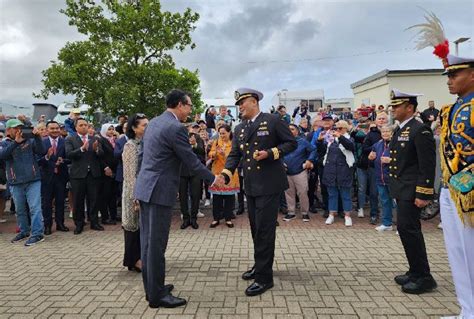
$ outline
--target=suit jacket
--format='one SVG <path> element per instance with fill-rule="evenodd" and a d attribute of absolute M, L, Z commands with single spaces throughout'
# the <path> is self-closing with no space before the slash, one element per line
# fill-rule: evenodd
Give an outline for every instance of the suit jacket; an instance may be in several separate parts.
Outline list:
<path fill-rule="evenodd" d="M 173 206 L 176 200 L 180 178 L 180 166 L 183 162 L 194 175 L 198 175 L 203 179 L 212 183 L 214 180 L 214 175 L 201 162 L 191 148 L 187 130 L 175 117 L 171 112 L 165 111 L 163 114 L 151 120 L 148 125 L 141 143 L 141 149 L 139 155 L 139 165 L 140 169 L 137 178 L 135 189 L 135 198 L 143 202 L 167 206 Z"/>
<path fill-rule="evenodd" d="M 40 166 L 42 181 L 48 183 L 55 175 L 61 178 L 61 180 L 65 181 L 69 180 L 68 165 L 70 161 L 66 159 L 65 139 L 59 136 L 58 138 L 56 153 L 51 156 L 48 161 L 45 155 L 41 157 L 38 162 Z M 44 150 L 48 151 L 52 147 L 51 142 L 49 137 L 43 139 Z M 56 167 L 56 163 L 59 157 L 63 158 L 63 163 Z M 55 168 L 57 168 L 57 173 L 55 173 Z"/>
<path fill-rule="evenodd" d="M 396 199 L 407 200 L 413 200 L 416 198 L 427 200 L 432 199 L 434 192 L 434 182 L 436 162 L 436 156 L 435 143 L 431 129 L 413 118 L 402 128 L 396 130 L 390 143 L 390 154 L 391 160 L 389 166 L 389 188 L 391 196 Z"/>
<path fill-rule="evenodd" d="M 128 139 L 125 135 L 117 140 L 116 141 L 114 151 L 114 156 L 117 161 L 118 160 L 116 173 L 115 180 L 119 182 L 123 182 L 123 166 L 122 155 L 125 143 L 126 144 L 128 140 Z"/>
<path fill-rule="evenodd" d="M 288 127 L 288 124 L 280 119 L 278 115 L 265 113 L 260 113 L 255 120 L 255 122 L 249 125 L 246 120 L 240 124 L 235 128 L 231 151 L 227 159 L 225 167 L 222 173 L 226 178 L 226 182 L 230 180 L 241 159 L 242 163 L 244 182 L 244 188 L 247 195 L 252 196 L 261 196 L 274 194 L 282 192 L 288 188 L 288 183 L 283 161 L 283 156 L 291 152 L 297 148 L 297 142 Z M 270 154 L 268 158 L 261 161 L 257 161 L 252 157 L 256 150 L 265 150 Z"/>
<path fill-rule="evenodd" d="M 114 147 L 107 139 L 103 137 L 99 137 L 99 141 L 103 152 L 103 154 L 101 158 L 101 165 L 103 176 L 105 176 L 104 173 L 104 168 L 109 167 L 115 175 L 117 169 L 118 161 L 115 157 L 114 154 Z"/>
<path fill-rule="evenodd" d="M 96 153 L 93 149 L 93 143 L 99 138 L 95 136 L 88 136 L 89 144 L 88 151 L 82 152 L 81 149 L 83 143 L 79 135 L 71 135 L 66 138 L 65 146 L 66 152 L 66 157 L 71 160 L 70 175 L 70 179 L 79 179 L 87 177 L 89 169 L 93 177 L 98 178 L 102 176 L 101 158 L 103 154 L 101 143 L 99 143 L 98 151 Z"/>

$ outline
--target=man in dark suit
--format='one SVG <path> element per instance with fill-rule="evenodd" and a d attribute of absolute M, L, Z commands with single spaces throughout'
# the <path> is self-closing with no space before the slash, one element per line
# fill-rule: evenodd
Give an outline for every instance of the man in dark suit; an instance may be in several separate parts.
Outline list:
<path fill-rule="evenodd" d="M 418 94 L 403 93 L 395 89 L 392 92 L 391 108 L 394 119 L 400 122 L 399 126 L 395 131 L 390 143 L 390 158 L 381 157 L 382 163 L 389 163 L 389 185 L 390 195 L 397 201 L 397 227 L 409 265 L 408 273 L 395 277 L 395 282 L 401 286 L 404 293 L 419 294 L 435 289 L 437 285 L 431 274 L 423 235 L 421 229 L 420 216 L 422 208 L 426 206 L 433 197 L 436 159 L 435 143 L 431 129 L 415 119 L 414 115 L 416 111 Z"/>
<path fill-rule="evenodd" d="M 50 235 L 52 226 L 52 213 L 53 199 L 55 204 L 55 214 L 56 230 L 66 232 L 70 230 L 64 224 L 64 214 L 66 185 L 69 178 L 68 171 L 65 148 L 65 140 L 60 135 L 60 128 L 58 123 L 54 121 L 49 121 L 46 126 L 49 137 L 43 139 L 44 150 L 48 150 L 46 155 L 39 160 L 40 170 L 41 168 L 42 183 L 41 187 L 44 224 L 45 228 L 44 235 Z"/>
<path fill-rule="evenodd" d="M 70 174 L 70 178 L 74 201 L 73 217 L 76 227 L 74 234 L 78 235 L 83 231 L 84 223 L 84 205 L 86 197 L 88 198 L 88 212 L 90 212 L 91 229 L 101 231 L 105 229 L 99 224 L 98 215 L 98 192 L 100 184 L 100 179 L 102 175 L 101 166 L 101 158 L 103 153 L 97 137 L 88 135 L 88 121 L 82 118 L 78 118 L 75 123 L 77 134 L 69 136 L 66 140 L 66 157 L 71 160 Z"/>
<path fill-rule="evenodd" d="M 289 187 L 282 159 L 287 154 L 296 149 L 298 143 L 285 122 L 280 120 L 279 116 L 274 114 L 262 113 L 259 107 L 259 101 L 264 97 L 260 91 L 244 88 L 235 91 L 235 97 L 243 122 L 236 127 L 231 150 L 222 174 L 228 183 L 242 159 L 243 175 L 251 230 L 254 246 L 254 267 L 243 274 L 242 279 L 256 281 L 245 290 L 246 296 L 256 296 L 273 287 L 273 273 L 272 269 L 274 257 L 277 218 L 281 194 Z"/>
<path fill-rule="evenodd" d="M 124 147 L 124 146 L 128 140 L 128 139 L 127 135 L 124 135 L 118 139 L 115 144 L 114 151 L 114 156 L 115 158 L 118 162 L 116 171 L 115 180 L 117 183 L 117 195 L 118 199 L 117 204 L 121 206 L 121 199 L 123 188 L 123 166 L 122 155 Z M 118 218 L 117 221 L 120 221 L 120 218 Z"/>
<path fill-rule="evenodd" d="M 161 115 L 150 121 L 141 144 L 141 151 L 139 155 L 139 164 L 140 170 L 136 181 L 135 192 L 135 198 L 140 201 L 140 228 L 142 273 L 146 297 L 151 308 L 164 307 L 171 308 L 186 305 L 186 300 L 171 295 L 172 285 L 165 285 L 165 252 L 168 240 L 172 213 L 172 208 L 176 201 L 180 178 L 180 167 L 183 162 L 192 173 L 211 183 L 223 184 L 223 178 L 214 176 L 197 157 L 193 152 L 189 143 L 188 133 L 182 122 L 186 120 L 192 109 L 192 103 L 190 97 L 184 92 L 180 90 L 172 90 L 166 97 L 167 110 Z"/>

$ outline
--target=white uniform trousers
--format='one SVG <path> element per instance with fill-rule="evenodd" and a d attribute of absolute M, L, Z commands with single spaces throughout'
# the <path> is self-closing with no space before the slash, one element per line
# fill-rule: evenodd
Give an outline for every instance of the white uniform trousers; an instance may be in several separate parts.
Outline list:
<path fill-rule="evenodd" d="M 462 318 L 474 319 L 474 228 L 470 227 L 464 225 L 458 215 L 456 206 L 451 197 L 448 189 L 442 187 L 440 197 L 440 205 L 445 244 L 451 269 L 458 301 L 461 307 L 461 312 Z"/>

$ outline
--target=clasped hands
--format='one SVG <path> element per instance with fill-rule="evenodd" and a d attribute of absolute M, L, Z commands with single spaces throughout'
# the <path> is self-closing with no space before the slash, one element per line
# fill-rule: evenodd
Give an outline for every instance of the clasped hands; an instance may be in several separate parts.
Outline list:
<path fill-rule="evenodd" d="M 215 178 L 213 185 L 217 187 L 222 187 L 226 185 L 225 179 L 223 175 L 216 175 Z"/>

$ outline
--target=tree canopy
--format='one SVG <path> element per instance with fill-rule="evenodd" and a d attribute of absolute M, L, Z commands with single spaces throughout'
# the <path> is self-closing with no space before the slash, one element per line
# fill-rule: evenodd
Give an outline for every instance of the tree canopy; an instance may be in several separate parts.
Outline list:
<path fill-rule="evenodd" d="M 89 0 L 66 0 L 66 8 L 60 11 L 69 17 L 69 25 L 75 26 L 86 38 L 81 41 L 69 42 L 59 51 L 57 61 L 51 61 L 51 66 L 42 72 L 44 86 L 40 93 L 34 96 L 46 98 L 58 93 L 75 95 L 77 102 L 88 104 L 114 116 L 121 113 L 131 113 L 140 112 L 152 116 L 162 113 L 165 109 L 164 96 L 173 88 L 183 89 L 191 94 L 194 104 L 198 109 L 202 105 L 198 72 L 176 67 L 171 55 L 172 50 L 183 51 L 188 47 L 192 49 L 196 46 L 192 41 L 191 34 L 199 17 L 198 13 L 192 12 L 189 8 L 181 13 L 174 13 L 162 10 L 159 0 L 104 0 L 100 2 Z"/>

